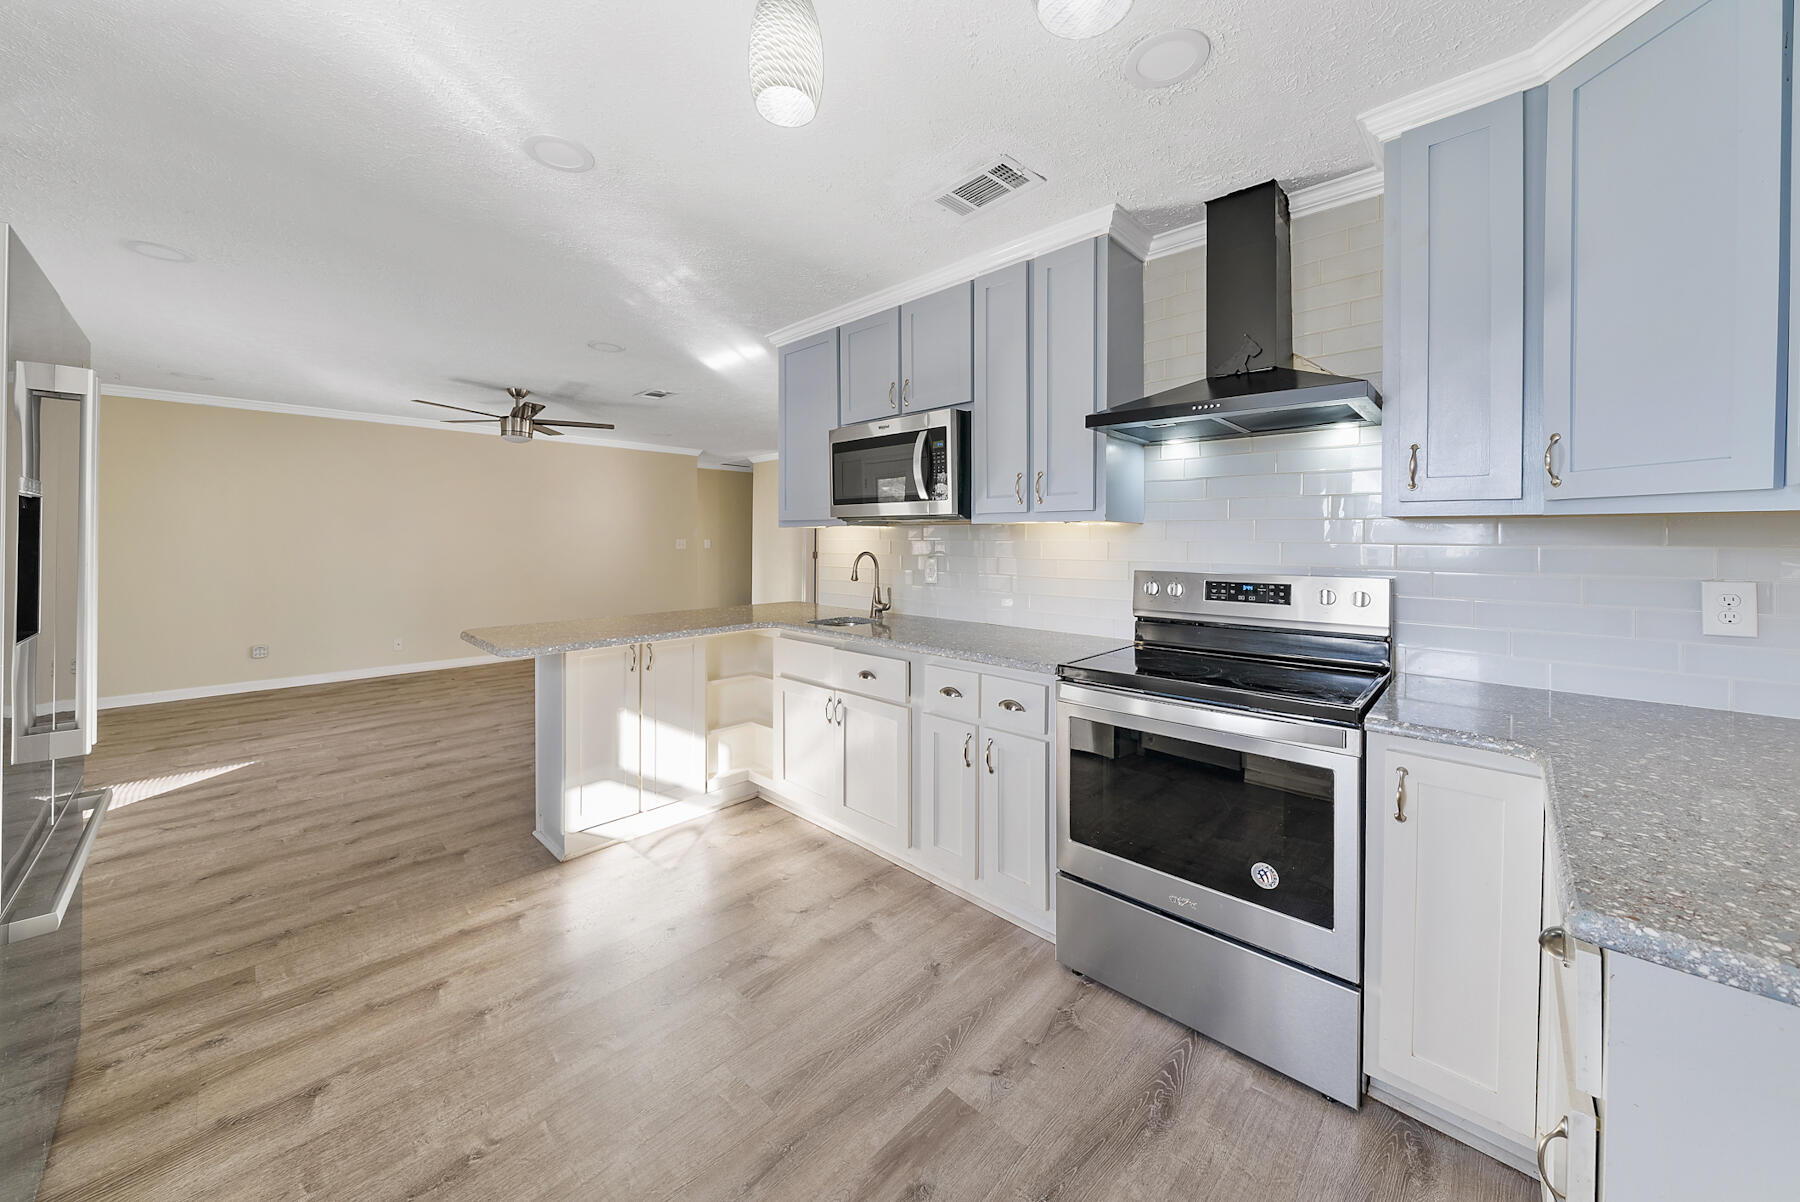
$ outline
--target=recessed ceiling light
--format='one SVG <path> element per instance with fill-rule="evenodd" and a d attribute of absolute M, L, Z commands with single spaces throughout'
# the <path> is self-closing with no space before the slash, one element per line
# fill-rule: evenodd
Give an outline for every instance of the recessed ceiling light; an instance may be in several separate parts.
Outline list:
<path fill-rule="evenodd" d="M 1082 39 L 1096 36 L 1113 28 L 1128 14 L 1132 0 L 1036 0 L 1037 16 L 1047 31 L 1059 37 L 1070 39 Z"/>
<path fill-rule="evenodd" d="M 616 353 L 622 353 L 625 349 L 621 344 L 600 339 L 588 340 L 586 344 L 590 349 L 598 352 L 611 354 Z"/>
<path fill-rule="evenodd" d="M 1191 29 L 1178 29 L 1144 38 L 1132 48 L 1127 60 L 1126 73 L 1130 80 L 1142 88 L 1162 88 L 1181 83 L 1197 74 L 1209 59 L 1211 48 L 1210 40 L 1203 34 Z"/>
<path fill-rule="evenodd" d="M 639 391 L 633 395 L 638 398 L 658 400 L 672 397 L 676 394 L 667 390 L 652 388 Z"/>
<path fill-rule="evenodd" d="M 753 14 L 749 53 L 750 79 L 754 103 L 759 115 L 774 125 L 791 128 L 805 125 L 815 118 L 821 100 L 823 65 L 822 34 L 812 0 L 759 0 Z"/>
<path fill-rule="evenodd" d="M 595 166 L 594 156 L 581 144 L 559 137 L 539 135 L 526 139 L 522 146 L 525 152 L 541 164 L 559 171 L 574 173 L 586 172 Z"/>
<path fill-rule="evenodd" d="M 152 242 L 139 240 L 128 240 L 123 243 L 125 248 L 137 254 L 160 261 L 180 263 L 193 262 L 193 255 L 178 248 Z"/>

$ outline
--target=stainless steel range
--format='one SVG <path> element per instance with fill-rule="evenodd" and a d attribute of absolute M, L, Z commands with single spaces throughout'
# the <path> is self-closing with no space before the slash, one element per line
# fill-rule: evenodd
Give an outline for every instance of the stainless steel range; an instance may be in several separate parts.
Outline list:
<path fill-rule="evenodd" d="M 1136 645 L 1059 667 L 1057 948 L 1060 961 L 1354 1108 L 1361 1097 L 1362 718 L 1389 681 L 1391 654 L 1391 582 L 1384 579 L 1138 572 L 1135 577 Z"/>

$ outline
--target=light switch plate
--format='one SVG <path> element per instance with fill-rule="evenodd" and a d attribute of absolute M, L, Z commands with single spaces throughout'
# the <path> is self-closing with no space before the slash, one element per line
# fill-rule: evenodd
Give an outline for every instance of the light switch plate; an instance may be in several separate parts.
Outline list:
<path fill-rule="evenodd" d="M 1704 635 L 1753 638 L 1757 636 L 1757 586 L 1755 582 L 1719 581 L 1702 581 L 1702 630 Z"/>

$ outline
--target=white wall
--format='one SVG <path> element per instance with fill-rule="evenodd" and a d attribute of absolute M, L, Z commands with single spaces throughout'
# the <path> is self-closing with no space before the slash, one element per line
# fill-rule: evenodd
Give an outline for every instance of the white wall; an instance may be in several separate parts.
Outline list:
<path fill-rule="evenodd" d="M 819 533 L 821 602 L 858 606 L 864 591 L 846 581 L 851 558 L 865 547 L 876 551 L 893 582 L 897 610 L 1129 637 L 1131 572 L 1136 568 L 1249 569 L 1303 573 L 1371 573 L 1395 578 L 1401 664 L 1409 672 L 1800 717 L 1800 514 L 1425 520 L 1382 519 L 1379 429 L 1336 429 L 1151 450 L 1146 521 L 1140 526 L 1074 524 L 822 529 Z M 1300 218 L 1292 227 L 1296 350 L 1329 370 L 1380 379 L 1381 209 L 1377 198 Z M 1146 267 L 1146 380 L 1154 390 L 1204 374 L 1204 249 L 1151 261 Z M 1718 577 L 1757 581 L 1762 630 L 1758 640 L 1709 638 L 1700 635 L 1699 580 Z"/>

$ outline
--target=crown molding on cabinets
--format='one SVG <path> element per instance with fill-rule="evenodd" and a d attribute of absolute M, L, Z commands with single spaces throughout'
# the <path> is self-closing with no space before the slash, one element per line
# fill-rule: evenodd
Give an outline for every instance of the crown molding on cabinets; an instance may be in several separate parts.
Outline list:
<path fill-rule="evenodd" d="M 1531 47 L 1496 62 L 1363 112 L 1357 119 L 1375 162 L 1381 162 L 1383 144 L 1412 129 L 1549 81 L 1653 7 L 1660 0 L 1595 0 Z"/>
<path fill-rule="evenodd" d="M 767 462 L 777 461 L 779 457 L 779 451 L 770 451 L 745 456 L 752 465 Z"/>
<path fill-rule="evenodd" d="M 1299 189 L 1289 195 L 1290 218 L 1297 218 L 1382 195 L 1384 188 L 1383 171 L 1376 166 L 1344 175 L 1307 188 Z M 1203 246 L 1206 242 L 1206 226 L 1203 220 L 1156 234 L 1151 238 L 1146 260 L 1153 260 Z"/>
<path fill-rule="evenodd" d="M 1000 269 L 1100 235 L 1110 236 L 1141 260 L 1148 252 L 1152 235 L 1129 213 L 1115 203 L 1024 236 L 924 275 L 867 295 L 769 333 L 768 342 L 781 347 Z"/>
<path fill-rule="evenodd" d="M 281 414 L 295 416 L 357 421 L 492 436 L 494 432 L 476 425 L 450 425 L 429 417 L 353 411 L 150 388 L 119 383 L 102 386 L 102 394 L 114 396 Z M 648 444 L 566 433 L 560 441 L 566 445 L 581 445 L 699 457 L 701 449 Z"/>

